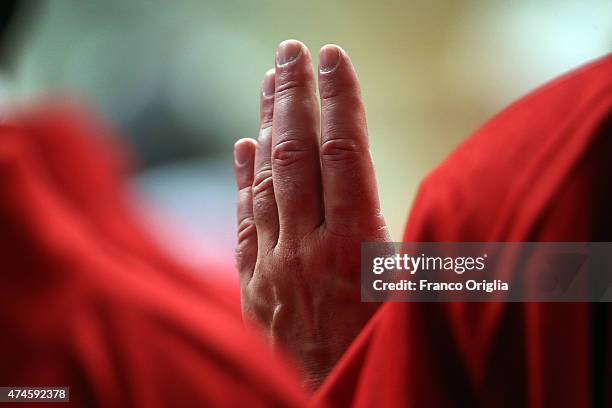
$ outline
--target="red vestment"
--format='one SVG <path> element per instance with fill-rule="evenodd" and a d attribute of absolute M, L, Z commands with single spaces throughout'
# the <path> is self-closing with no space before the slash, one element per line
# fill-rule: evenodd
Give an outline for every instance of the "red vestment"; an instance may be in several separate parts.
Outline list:
<path fill-rule="evenodd" d="M 157 248 L 131 215 L 122 184 L 123 157 L 111 146 L 106 129 L 86 114 L 55 106 L 22 115 L 17 119 L 0 125 L 0 333 L 0 386 L 69 386 L 72 406 L 147 406 L 302 406 L 305 400 L 296 378 L 278 357 L 274 357 L 256 335 L 245 330 L 239 315 L 237 296 L 219 285 L 207 282 L 176 264 Z M 210 268 L 232 268 L 227 265 L 210 265 Z"/>

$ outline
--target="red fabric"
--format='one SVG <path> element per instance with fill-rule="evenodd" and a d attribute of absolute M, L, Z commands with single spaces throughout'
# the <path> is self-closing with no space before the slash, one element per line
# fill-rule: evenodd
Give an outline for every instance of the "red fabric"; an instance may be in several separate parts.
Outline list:
<path fill-rule="evenodd" d="M 258 337 L 243 328 L 234 293 L 219 285 L 204 281 L 167 258 L 153 243 L 131 216 L 129 203 L 122 185 L 125 159 L 112 144 L 108 131 L 90 116 L 69 107 L 56 106 L 21 115 L 20 119 L 0 125 L 0 337 L 0 386 L 70 386 L 71 404 L 78 406 L 295 406 L 303 405 L 304 397 L 293 374 L 278 357 L 271 356 Z M 226 265 L 210 265 L 211 268 L 230 268 Z"/>
<path fill-rule="evenodd" d="M 348 351 L 316 396 L 315 403 L 362 406 L 524 406 L 577 407 L 612 404 L 609 393 L 612 386 L 610 351 L 610 316 L 608 304 L 419 303 L 391 303 L 384 305 Z M 612 155 L 612 55 L 600 60 L 556 80 L 518 101 L 488 122 L 453 153 L 423 182 L 410 215 L 403 241 L 518 241 L 612 241 Z"/>

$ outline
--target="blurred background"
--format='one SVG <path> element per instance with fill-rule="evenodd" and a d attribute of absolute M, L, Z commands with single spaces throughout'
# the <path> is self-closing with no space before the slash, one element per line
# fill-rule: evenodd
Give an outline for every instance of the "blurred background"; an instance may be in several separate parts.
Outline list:
<path fill-rule="evenodd" d="M 232 176 L 232 145 L 240 137 L 257 137 L 259 88 L 262 74 L 274 64 L 275 45 L 288 37 L 303 40 L 316 56 L 317 49 L 330 41 L 341 45 L 350 53 L 361 80 L 383 209 L 395 240 L 400 240 L 405 219 L 420 180 L 470 133 L 501 108 L 551 78 L 611 51 L 612 47 L 612 1 L 365 1 L 294 0 L 274 1 L 49 0 L 20 2 L 11 21 L 8 41 L 2 51 L 0 78 L 0 105 L 8 106 L 31 103 L 47 93 L 72 95 L 94 107 L 131 144 L 138 159 L 137 173 L 131 183 L 145 203 L 139 213 L 161 244 L 185 262 L 197 267 L 203 262 L 204 246 L 221 259 L 232 259 L 235 238 L 234 187 Z"/>

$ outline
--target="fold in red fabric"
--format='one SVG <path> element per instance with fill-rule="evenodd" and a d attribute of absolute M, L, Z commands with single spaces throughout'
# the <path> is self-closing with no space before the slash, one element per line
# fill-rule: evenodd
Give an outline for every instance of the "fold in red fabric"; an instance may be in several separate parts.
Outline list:
<path fill-rule="evenodd" d="M 315 402 L 363 407 L 382 406 L 497 406 L 564 407 L 611 406 L 612 366 L 610 347 L 611 322 L 608 304 L 544 303 L 391 303 L 384 305 L 351 347 L 315 397 Z M 510 106 L 487 123 L 456 150 L 424 180 L 412 209 L 404 237 L 405 242 L 586 241 L 612 241 L 612 56 L 607 56 L 551 82 Z"/>
<path fill-rule="evenodd" d="M 205 281 L 175 263 L 156 247 L 132 216 L 123 186 L 126 159 L 113 144 L 109 131 L 91 116 L 71 106 L 52 104 L 0 125 L 0 345 L 0 386 L 69 386 L 73 406 L 302 406 L 305 399 L 293 371 L 277 356 L 272 356 L 257 336 L 245 330 L 240 319 L 235 294 L 220 285 Z M 234 268 L 230 265 L 210 265 L 210 268 Z"/>

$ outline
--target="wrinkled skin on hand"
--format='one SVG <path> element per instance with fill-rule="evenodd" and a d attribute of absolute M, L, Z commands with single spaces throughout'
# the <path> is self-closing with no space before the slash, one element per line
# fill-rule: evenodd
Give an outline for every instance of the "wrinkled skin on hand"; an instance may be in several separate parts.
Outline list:
<path fill-rule="evenodd" d="M 316 95 L 316 83 L 309 51 L 301 42 L 289 40 L 280 44 L 276 56 L 276 68 L 267 72 L 263 81 L 260 102 L 260 130 L 258 139 L 241 139 L 236 143 L 234 152 L 235 172 L 239 192 L 237 209 L 238 223 L 237 263 L 240 275 L 242 312 L 246 322 L 262 327 L 272 345 L 292 353 L 301 366 L 309 388 L 316 388 L 325 377 L 375 311 L 378 304 L 360 302 L 360 247 L 362 242 L 387 242 L 390 238 L 380 208 L 358 80 L 348 55 L 339 47 L 330 44 L 321 49 L 318 76 L 319 99 Z"/>

